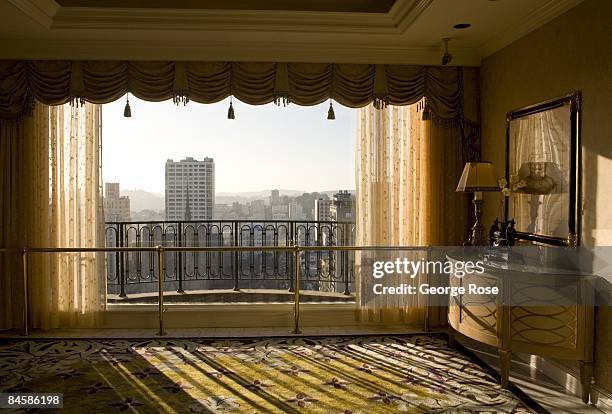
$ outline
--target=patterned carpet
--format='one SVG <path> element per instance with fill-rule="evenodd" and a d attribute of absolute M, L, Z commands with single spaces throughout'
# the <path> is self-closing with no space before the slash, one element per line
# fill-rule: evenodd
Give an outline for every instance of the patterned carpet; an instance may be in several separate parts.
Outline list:
<path fill-rule="evenodd" d="M 421 413 L 531 413 L 510 391 L 502 390 L 494 379 L 458 351 L 448 347 L 444 339 L 436 336 L 409 336 L 250 339 L 232 340 L 78 340 L 16 341 L 0 344 L 0 392 L 64 392 L 64 412 L 87 413 L 135 412 L 204 413 L 231 412 L 242 413 L 387 413 L 396 412 Z"/>

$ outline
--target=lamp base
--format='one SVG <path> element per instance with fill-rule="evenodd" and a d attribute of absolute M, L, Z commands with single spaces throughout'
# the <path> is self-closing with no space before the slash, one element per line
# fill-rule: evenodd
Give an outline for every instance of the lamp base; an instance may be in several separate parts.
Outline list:
<path fill-rule="evenodd" d="M 481 246 L 485 245 L 485 242 L 483 234 L 483 227 L 481 223 L 482 206 L 483 202 L 482 197 L 482 193 L 478 192 L 475 192 L 473 201 L 474 207 L 474 216 L 475 220 L 471 230 L 471 232 L 465 245 L 474 246 Z"/>

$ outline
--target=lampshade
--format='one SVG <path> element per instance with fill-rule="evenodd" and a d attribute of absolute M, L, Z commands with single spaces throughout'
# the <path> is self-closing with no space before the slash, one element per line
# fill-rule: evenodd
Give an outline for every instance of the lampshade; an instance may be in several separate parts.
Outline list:
<path fill-rule="evenodd" d="M 498 191 L 500 190 L 497 179 L 495 177 L 493 170 L 493 166 L 491 162 L 468 162 L 465 166 L 463 172 L 456 190 L 458 192 L 469 192 L 492 191 Z"/>

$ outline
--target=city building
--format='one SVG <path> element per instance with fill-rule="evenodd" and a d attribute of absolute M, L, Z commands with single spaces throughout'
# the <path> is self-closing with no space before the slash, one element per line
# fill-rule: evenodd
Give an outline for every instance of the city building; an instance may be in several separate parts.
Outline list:
<path fill-rule="evenodd" d="M 340 190 L 339 192 L 333 195 L 331 202 L 329 215 L 331 220 L 336 221 L 355 221 L 355 199 L 354 195 L 347 190 Z"/>
<path fill-rule="evenodd" d="M 280 199 L 279 190 L 275 189 L 273 190 L 271 190 L 270 200 L 270 204 L 272 205 L 276 205 L 280 203 Z"/>
<path fill-rule="evenodd" d="M 215 179 L 214 160 L 207 157 L 200 161 L 188 156 L 187 158 L 176 162 L 169 158 L 165 165 L 165 198 L 166 220 L 212 220 L 215 200 Z"/>
<path fill-rule="evenodd" d="M 289 203 L 288 207 L 288 211 L 289 217 L 292 220 L 304 220 L 306 219 L 306 215 L 302 206 L 302 205 L 298 203 L 298 202 L 294 200 Z"/>
<path fill-rule="evenodd" d="M 255 200 L 250 203 L 250 219 L 253 220 L 265 220 L 266 216 L 266 207 L 264 201 L 265 200 Z"/>
<path fill-rule="evenodd" d="M 129 197 L 120 195 L 120 183 L 105 183 L 105 189 L 103 203 L 105 221 L 108 222 L 131 221 L 130 205 L 130 201 Z"/>
<path fill-rule="evenodd" d="M 317 198 L 314 203 L 314 221 L 328 221 L 331 219 L 330 212 L 330 208 L 333 201 L 328 198 Z"/>
<path fill-rule="evenodd" d="M 271 210 L 272 220 L 285 220 L 289 219 L 289 205 L 287 204 L 274 204 L 271 206 Z"/>
<path fill-rule="evenodd" d="M 352 245 L 355 241 L 353 227 L 353 223 L 355 219 L 355 196 L 346 190 L 341 190 L 333 195 L 331 200 L 315 200 L 315 205 L 320 207 L 320 209 L 315 207 L 315 214 L 323 215 L 327 211 L 329 215 L 328 220 L 338 222 L 344 222 L 344 224 L 338 223 L 336 232 L 333 235 L 333 241 L 329 239 L 331 233 L 322 231 L 321 238 L 324 244 Z M 344 283 L 346 272 L 351 272 L 355 265 L 355 257 L 344 251 L 342 252 L 331 252 L 321 257 L 321 265 L 324 270 L 319 287 L 321 291 L 334 292 L 341 292 L 348 287 Z M 331 267 L 332 259 L 335 264 Z M 316 213 L 319 209 L 322 213 Z"/>
<path fill-rule="evenodd" d="M 226 204 L 216 204 L 214 205 L 213 214 L 213 219 L 216 220 L 220 220 L 224 219 L 226 214 L 231 210 L 230 206 Z"/>

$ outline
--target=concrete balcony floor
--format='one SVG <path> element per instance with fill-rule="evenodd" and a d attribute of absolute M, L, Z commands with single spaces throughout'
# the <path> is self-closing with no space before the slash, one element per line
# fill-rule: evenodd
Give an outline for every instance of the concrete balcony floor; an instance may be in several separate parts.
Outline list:
<path fill-rule="evenodd" d="M 174 290 L 164 290 L 164 303 L 202 304 L 222 304 L 226 303 L 237 304 L 262 303 L 294 303 L 294 293 L 287 290 L 267 289 L 242 289 L 238 291 L 231 289 L 216 289 L 212 290 L 190 290 L 180 294 Z M 300 302 L 305 303 L 355 303 L 355 294 L 346 295 L 342 293 L 304 290 L 300 292 Z M 122 298 L 115 294 L 109 294 L 106 301 L 110 304 L 157 304 L 158 296 L 157 292 L 148 292 L 129 294 L 127 298 Z"/>

